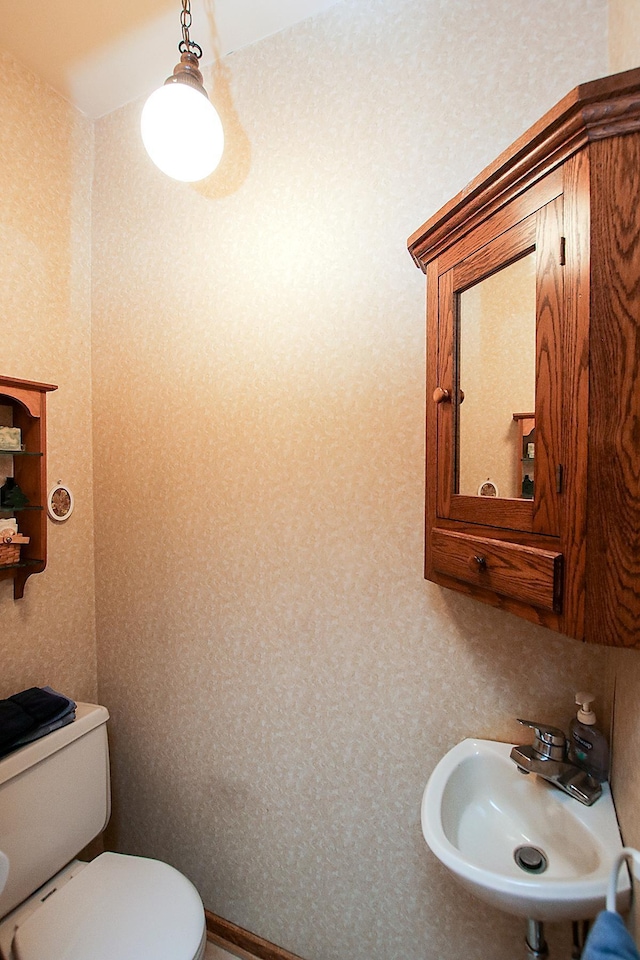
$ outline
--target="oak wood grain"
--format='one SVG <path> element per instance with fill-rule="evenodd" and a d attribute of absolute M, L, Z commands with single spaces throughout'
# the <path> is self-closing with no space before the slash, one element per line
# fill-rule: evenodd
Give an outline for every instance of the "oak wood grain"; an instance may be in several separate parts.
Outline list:
<path fill-rule="evenodd" d="M 437 571 L 476 586 L 495 591 L 502 596 L 522 601 L 544 610 L 559 612 L 561 603 L 562 581 L 562 555 L 558 552 L 473 535 L 435 528 L 431 533 L 434 564 Z"/>
<path fill-rule="evenodd" d="M 561 616 L 554 612 L 535 607 L 528 603 L 510 598 L 498 593 L 494 590 L 457 580 L 453 577 L 434 571 L 433 576 L 428 578 L 440 586 L 465 595 L 475 600 L 512 614 L 528 621 L 555 631 L 561 630 L 560 624 Z"/>
<path fill-rule="evenodd" d="M 561 325 L 564 306 L 563 283 L 563 272 L 560 262 L 561 239 L 563 228 L 563 198 L 558 198 L 538 211 L 536 222 L 536 386 L 535 492 L 532 528 L 535 532 L 558 536 L 560 532 L 560 522 L 556 474 L 559 463 L 563 394 L 561 355 Z"/>
<path fill-rule="evenodd" d="M 231 950 L 236 947 L 257 960 L 303 960 L 299 956 L 209 911 L 205 910 L 205 915 L 208 938 L 224 947 L 228 946 Z"/>
<path fill-rule="evenodd" d="M 437 514 L 438 463 L 438 408 L 442 405 L 433 403 L 432 396 L 433 390 L 439 379 L 438 366 L 438 320 L 439 308 L 438 265 L 437 261 L 432 261 L 427 268 L 426 299 L 426 314 L 427 318 L 426 331 L 426 447 L 425 472 L 425 578 L 430 579 L 433 573 L 429 532 Z"/>
<path fill-rule="evenodd" d="M 604 643 L 621 643 L 632 646 L 640 643 L 640 233 L 639 225 L 640 195 L 640 134 L 593 143 L 591 150 L 591 229 L 592 259 L 588 490 L 587 621 L 590 636 Z"/>
<path fill-rule="evenodd" d="M 474 234 L 475 251 L 465 256 L 463 250 L 456 246 L 455 250 L 462 258 L 453 265 L 453 288 L 456 295 L 518 259 L 533 251 L 536 245 L 536 217 L 532 215 L 514 224 L 512 228 L 490 241 L 485 241 L 481 234 Z"/>
<path fill-rule="evenodd" d="M 468 256 L 480 247 L 492 241 L 521 221 L 535 213 L 540 207 L 561 195 L 563 190 L 563 180 L 562 169 L 557 169 L 520 195 L 507 201 L 498 211 L 484 220 L 470 221 L 462 235 L 460 231 L 454 231 L 446 236 L 446 249 L 438 249 L 437 253 L 441 271 L 451 268 L 462 259 Z M 436 252 L 429 250 L 430 254 Z M 429 262 L 427 257 L 424 262 Z"/>
<path fill-rule="evenodd" d="M 449 391 L 453 398 L 456 387 L 455 378 L 455 369 L 457 353 L 457 345 L 455 340 L 456 314 L 452 270 L 438 276 L 438 309 L 436 314 L 438 354 L 437 371 L 437 383 L 427 385 L 427 397 L 431 396 L 434 389 L 439 386 Z M 457 449 L 456 435 L 458 404 L 454 402 L 436 404 L 437 438 L 437 473 L 428 477 L 428 483 L 435 483 L 437 491 L 437 515 L 442 516 L 449 516 L 457 465 L 455 457 Z"/>
<path fill-rule="evenodd" d="M 562 631 L 578 639 L 585 638 L 585 607 L 587 532 L 586 523 L 588 490 L 587 486 L 589 391 L 590 274 L 591 266 L 590 243 L 590 168 L 589 151 L 585 150 L 572 157 L 564 167 L 565 186 L 564 197 L 564 228 L 566 239 L 566 263 L 564 271 L 565 300 L 562 323 L 561 354 L 563 393 L 560 461 L 563 466 L 563 488 L 560 497 L 563 522 L 561 539 L 565 565 L 565 580 Z"/>

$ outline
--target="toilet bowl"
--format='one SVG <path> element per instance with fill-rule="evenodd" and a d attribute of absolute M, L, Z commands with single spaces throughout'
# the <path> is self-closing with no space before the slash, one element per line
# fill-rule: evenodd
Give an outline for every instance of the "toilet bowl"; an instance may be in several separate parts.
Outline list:
<path fill-rule="evenodd" d="M 182 874 L 161 861 L 112 853 L 104 853 L 88 864 L 76 861 L 0 922 L 0 957 L 7 960 L 152 960 L 203 960 L 206 946 L 206 929 L 202 904 L 195 888 Z"/>
<path fill-rule="evenodd" d="M 110 810 L 109 770 L 106 731 L 107 710 L 96 705 L 78 704 L 75 722 L 0 760 L 0 851 L 0 867 L 9 863 L 4 891 L 0 882 L 0 959 L 5 960 L 203 960 L 206 944 L 206 926 L 202 902 L 193 884 L 173 867 L 157 860 L 106 852 L 87 864 L 72 858 L 106 826 Z"/>

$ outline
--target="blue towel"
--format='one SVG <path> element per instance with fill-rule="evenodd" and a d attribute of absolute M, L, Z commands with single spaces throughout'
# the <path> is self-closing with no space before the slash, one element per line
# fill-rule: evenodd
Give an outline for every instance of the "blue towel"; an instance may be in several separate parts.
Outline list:
<path fill-rule="evenodd" d="M 32 687 L 0 701 L 0 754 L 12 749 L 17 740 L 40 725 L 56 718 L 67 706 L 67 698 L 63 698 L 55 694 L 36 687 Z"/>
<path fill-rule="evenodd" d="M 617 913 L 603 910 L 598 916 L 588 936 L 582 956 L 582 960 L 640 960 L 640 956 L 621 916 Z"/>
<path fill-rule="evenodd" d="M 57 698 L 61 702 L 59 711 L 46 722 L 42 723 L 35 729 L 30 731 L 13 743 L 12 750 L 20 747 L 43 737 L 57 729 L 75 720 L 76 702 L 54 690 L 50 686 L 40 687 L 40 691 Z"/>
<path fill-rule="evenodd" d="M 74 701 L 47 686 L 42 688 L 30 688 L 5 700 L 0 700 L 0 757 L 24 745 L 42 737 L 56 729 L 74 720 L 76 705 Z"/>

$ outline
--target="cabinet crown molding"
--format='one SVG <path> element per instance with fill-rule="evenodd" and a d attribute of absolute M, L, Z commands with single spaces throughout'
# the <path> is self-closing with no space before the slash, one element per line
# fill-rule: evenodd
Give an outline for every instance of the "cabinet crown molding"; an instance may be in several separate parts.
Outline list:
<path fill-rule="evenodd" d="M 462 190 L 419 228 L 408 240 L 408 249 L 416 264 L 424 273 L 428 263 L 485 219 L 560 165 L 590 142 L 640 131 L 640 67 L 631 70 L 578 85 L 489 165 Z"/>

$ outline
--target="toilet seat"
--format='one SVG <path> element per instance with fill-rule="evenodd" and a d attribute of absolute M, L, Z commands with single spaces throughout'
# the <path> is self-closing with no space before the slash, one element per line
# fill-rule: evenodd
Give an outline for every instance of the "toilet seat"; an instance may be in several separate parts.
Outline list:
<path fill-rule="evenodd" d="M 44 901 L 16 930 L 13 942 L 13 953 L 16 960 L 117 960 L 201 960 L 206 942 L 206 930 L 203 905 L 195 888 L 189 880 L 172 867 L 159 861 L 106 852 L 90 863 L 62 887 Z"/>

